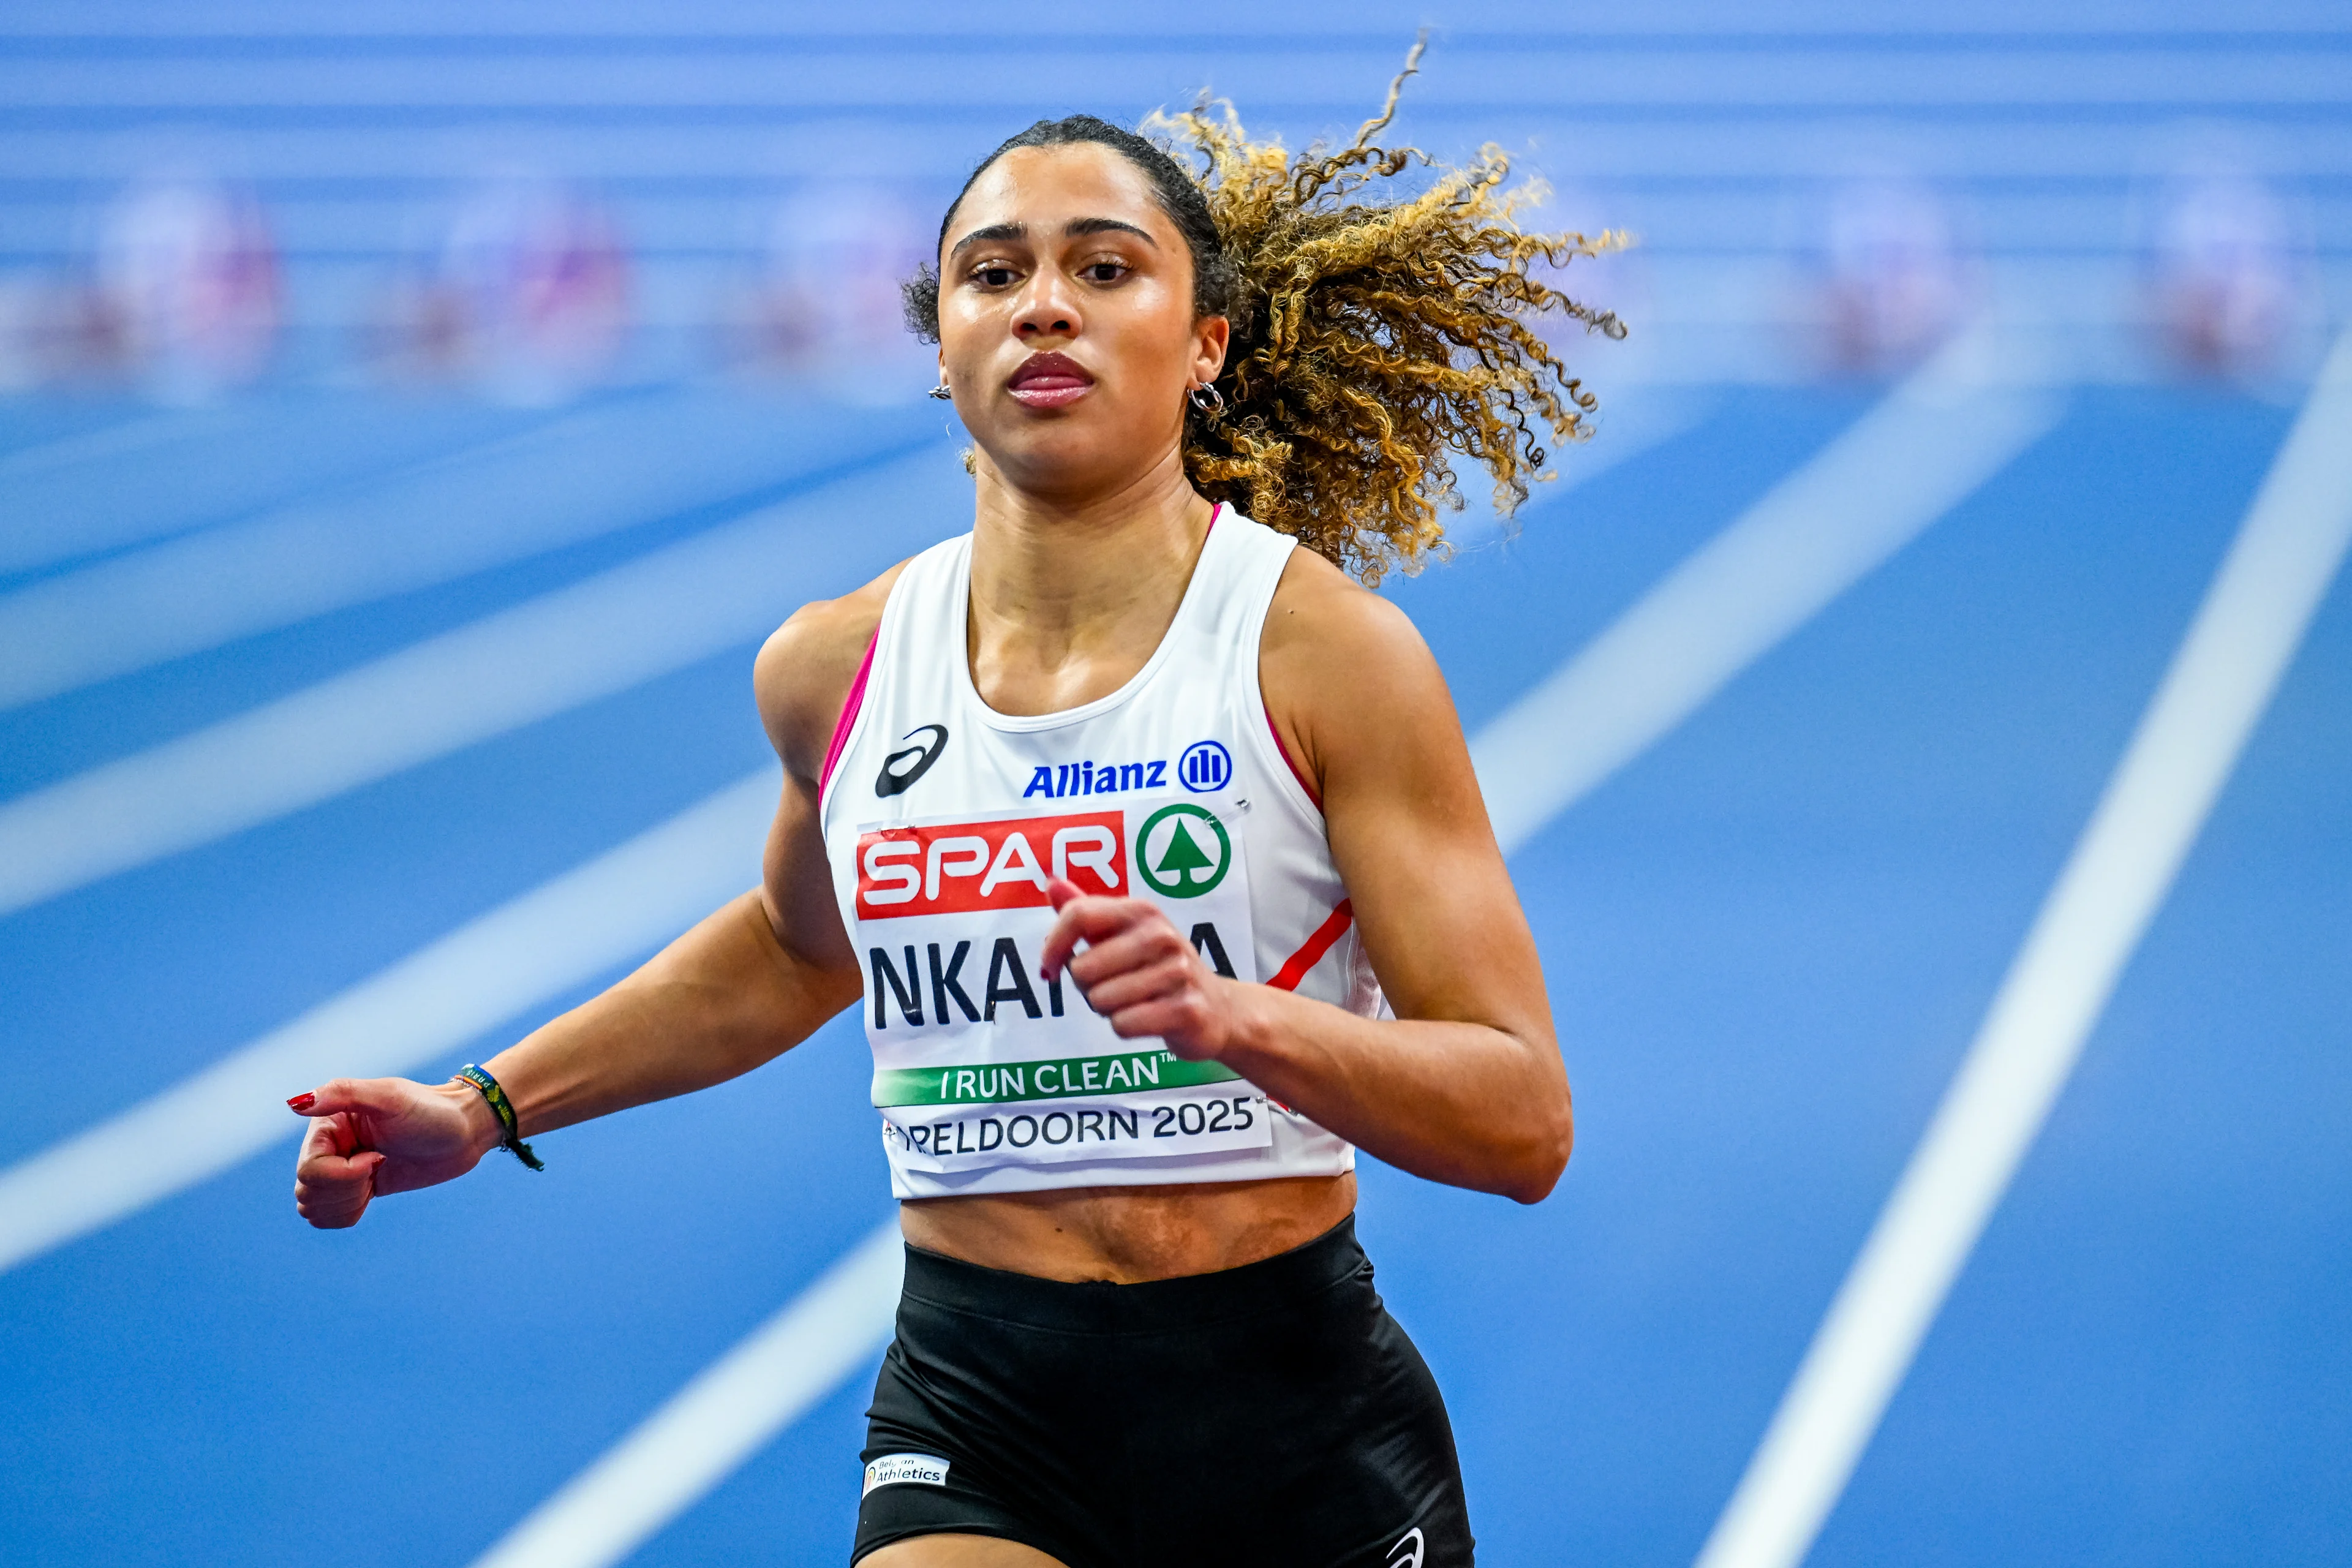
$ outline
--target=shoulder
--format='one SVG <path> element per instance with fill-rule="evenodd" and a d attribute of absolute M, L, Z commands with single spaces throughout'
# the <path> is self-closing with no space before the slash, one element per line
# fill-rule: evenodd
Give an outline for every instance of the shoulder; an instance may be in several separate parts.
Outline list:
<path fill-rule="evenodd" d="M 1441 721 L 1443 729 L 1458 737 L 1458 724 L 1437 663 L 1405 612 L 1306 547 L 1293 551 L 1272 599 L 1260 645 L 1260 679 L 1270 719 L 1283 740 L 1318 781 L 1328 781 L 1331 767 L 1342 755 L 1368 747 L 1389 748 L 1397 736 Z"/>
<path fill-rule="evenodd" d="M 1402 646 L 1426 652 L 1417 631 L 1405 613 L 1308 548 L 1300 545 L 1290 553 L 1270 605 L 1262 644 L 1263 657 L 1319 662 L 1328 656 L 1345 658 L 1360 654 L 1392 657 Z"/>
<path fill-rule="evenodd" d="M 812 602 L 793 614 L 766 641 L 754 662 L 754 691 L 762 722 L 787 771 L 815 783 L 838 716 L 876 633 L 891 588 L 907 563 L 902 561 L 853 593 L 835 599 Z"/>

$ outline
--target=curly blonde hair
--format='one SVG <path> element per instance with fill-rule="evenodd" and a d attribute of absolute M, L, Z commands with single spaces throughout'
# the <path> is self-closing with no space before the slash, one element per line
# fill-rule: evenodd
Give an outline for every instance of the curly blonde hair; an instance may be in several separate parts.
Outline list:
<path fill-rule="evenodd" d="M 1277 142 L 1250 142 L 1230 104 L 1148 117 L 1142 129 L 1198 159 L 1187 169 L 1160 144 L 1085 116 L 1038 123 L 998 148 L 972 176 L 1011 148 L 1100 142 L 1119 150 L 1148 174 L 1194 253 L 1196 308 L 1231 321 L 1232 343 L 1215 386 L 1223 406 L 1187 413 L 1182 459 L 1196 488 L 1298 541 L 1370 585 L 1393 568 L 1411 573 L 1445 548 L 1441 511 L 1462 507 L 1452 463 L 1457 454 L 1485 465 L 1507 516 L 1526 500 L 1558 445 L 1583 439 L 1597 402 L 1534 327 L 1550 310 L 1613 339 L 1626 331 L 1613 314 L 1572 300 L 1528 270 L 1541 262 L 1556 268 L 1623 245 L 1620 234 L 1528 233 L 1517 218 L 1545 194 L 1533 181 L 1507 190 L 1509 159 L 1491 144 L 1465 167 L 1446 167 L 1416 148 L 1377 146 L 1423 49 L 1417 43 L 1381 110 L 1347 146 L 1288 154 Z M 928 268 L 907 288 L 909 325 L 936 341 L 939 275 Z M 1436 172 L 1424 189 L 1382 201 L 1370 188 L 1416 165 Z"/>

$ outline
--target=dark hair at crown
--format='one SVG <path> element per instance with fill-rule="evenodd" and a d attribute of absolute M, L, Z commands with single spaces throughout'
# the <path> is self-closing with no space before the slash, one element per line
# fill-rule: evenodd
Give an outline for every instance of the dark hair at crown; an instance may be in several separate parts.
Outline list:
<path fill-rule="evenodd" d="M 1193 266 L 1195 311 L 1199 316 L 1231 315 L 1242 304 L 1238 268 L 1225 250 L 1206 197 L 1196 178 L 1154 142 L 1091 115 L 1077 114 L 1053 121 L 1041 120 L 997 146 L 974 168 L 942 216 L 935 254 L 944 247 L 955 212 L 977 179 L 1006 153 L 1013 150 L 1096 143 L 1114 149 L 1146 175 L 1161 207 L 1185 240 Z M 938 342 L 940 278 L 936 265 L 926 263 L 902 288 L 907 325 L 925 342 Z M 1247 323 L 1234 321 L 1237 333 Z"/>

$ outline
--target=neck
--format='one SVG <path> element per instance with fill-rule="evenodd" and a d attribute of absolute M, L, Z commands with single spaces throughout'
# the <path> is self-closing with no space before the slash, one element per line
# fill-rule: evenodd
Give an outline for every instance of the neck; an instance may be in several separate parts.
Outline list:
<path fill-rule="evenodd" d="M 1080 499 L 1045 496 L 1015 489 L 982 455 L 978 461 L 968 648 L 982 697 L 1002 711 L 1035 714 L 1077 705 L 1115 689 L 1142 666 L 1172 622 L 1214 511 L 1187 480 L 1174 450 L 1162 461 L 1114 490 Z"/>

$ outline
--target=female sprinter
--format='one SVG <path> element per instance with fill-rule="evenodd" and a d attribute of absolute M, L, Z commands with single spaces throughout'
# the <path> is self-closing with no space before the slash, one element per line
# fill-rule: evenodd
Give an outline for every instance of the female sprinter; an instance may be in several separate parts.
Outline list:
<path fill-rule="evenodd" d="M 756 661 L 757 700 L 785 773 L 761 887 L 717 911 L 630 977 L 449 1084 L 335 1080 L 294 1101 L 312 1121 L 298 1166 L 298 1206 L 315 1226 L 352 1226 L 373 1196 L 454 1179 L 504 1142 L 734 1078 L 857 1005 L 877 1060 L 873 1098 L 908 1247 L 904 1298 L 872 1406 L 855 1560 L 875 1567 L 1469 1563 L 1473 1545 L 1449 1424 L 1429 1371 L 1380 1300 L 1352 1229 L 1354 1146 L 1422 1176 L 1536 1203 L 1570 1156 L 1570 1100 L 1539 968 L 1439 671 L 1402 614 L 1358 584 L 1437 546 L 1448 449 L 1475 455 L 1513 500 L 1543 457 L 1532 420 L 1567 439 L 1589 404 L 1526 321 L 1547 305 L 1607 328 L 1527 274 L 1583 246 L 1518 231 L 1496 155 L 1385 205 L 1361 198 L 1411 156 L 1357 143 L 1294 159 L 1196 112 L 1175 123 L 1207 156 L 1197 178 L 1154 143 L 1088 117 L 1038 123 L 993 152 L 955 201 L 908 307 L 974 443 L 975 525 L 841 599 L 794 613 Z"/>

